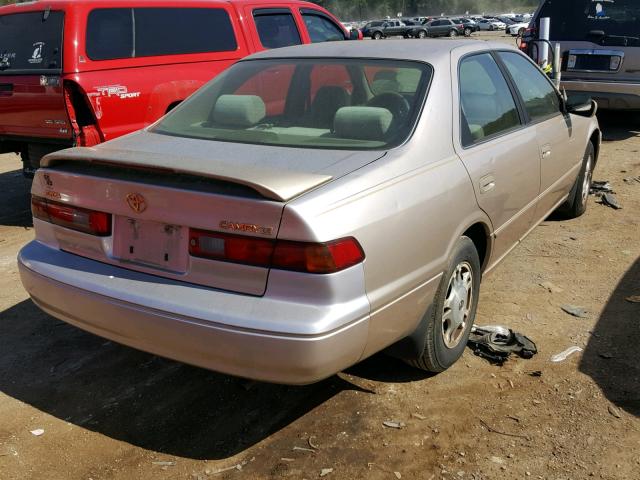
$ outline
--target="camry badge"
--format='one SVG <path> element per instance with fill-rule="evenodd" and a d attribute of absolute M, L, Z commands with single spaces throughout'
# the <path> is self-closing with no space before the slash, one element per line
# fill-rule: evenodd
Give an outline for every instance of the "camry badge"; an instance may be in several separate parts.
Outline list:
<path fill-rule="evenodd" d="M 147 202 L 145 198 L 141 194 L 137 193 L 131 193 L 126 196 L 126 201 L 129 206 L 134 212 L 139 213 L 144 212 L 147 208 Z"/>

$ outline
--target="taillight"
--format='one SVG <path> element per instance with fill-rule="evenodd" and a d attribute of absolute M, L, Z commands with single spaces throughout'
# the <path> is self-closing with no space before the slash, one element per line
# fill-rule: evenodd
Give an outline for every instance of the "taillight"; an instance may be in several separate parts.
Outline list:
<path fill-rule="evenodd" d="M 273 246 L 274 242 L 271 240 L 232 235 L 221 234 L 199 230 L 190 229 L 189 251 L 192 256 L 200 257 L 223 261 L 259 266 L 268 266 L 270 262 L 273 251 Z"/>
<path fill-rule="evenodd" d="M 33 216 L 38 219 L 74 230 L 98 236 L 109 236 L 111 233 L 111 214 L 77 207 L 53 201 L 40 197 L 32 196 L 31 203 Z"/>
<path fill-rule="evenodd" d="M 326 243 L 312 243 L 285 241 L 277 241 L 272 262 L 272 268 L 313 273 L 331 273 L 346 269 L 363 261 L 364 254 L 358 242 L 353 238 L 346 238 Z"/>
<path fill-rule="evenodd" d="M 362 262 L 365 257 L 361 247 L 357 241 L 351 237 L 324 243 L 302 242 L 279 240 L 273 240 L 225 234 L 191 229 L 189 243 L 189 253 L 193 256 L 216 260 L 278 269 L 320 274 L 326 274 L 340 271 Z"/>

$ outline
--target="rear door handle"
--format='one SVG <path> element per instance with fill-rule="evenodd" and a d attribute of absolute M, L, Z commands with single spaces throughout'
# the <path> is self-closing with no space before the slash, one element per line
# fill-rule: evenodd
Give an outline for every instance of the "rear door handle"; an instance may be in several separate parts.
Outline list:
<path fill-rule="evenodd" d="M 542 159 L 545 159 L 551 156 L 551 145 L 547 144 L 541 147 L 541 155 Z"/>
<path fill-rule="evenodd" d="M 494 176 L 491 174 L 489 174 L 484 176 L 480 179 L 479 184 L 480 193 L 483 194 L 488 192 L 494 189 L 496 185 Z"/>

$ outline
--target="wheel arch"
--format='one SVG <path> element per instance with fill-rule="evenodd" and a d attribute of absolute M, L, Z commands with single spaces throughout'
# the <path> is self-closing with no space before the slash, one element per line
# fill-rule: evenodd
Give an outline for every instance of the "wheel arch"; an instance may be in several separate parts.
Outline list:
<path fill-rule="evenodd" d="M 596 165 L 598 161 L 600 150 L 602 138 L 602 133 L 597 127 L 591 134 L 589 139 L 594 147 L 594 165 Z"/>
<path fill-rule="evenodd" d="M 477 250 L 482 271 L 484 271 L 490 257 L 491 243 L 491 237 L 490 230 L 487 224 L 483 222 L 476 222 L 467 228 L 462 235 L 470 238 Z"/>

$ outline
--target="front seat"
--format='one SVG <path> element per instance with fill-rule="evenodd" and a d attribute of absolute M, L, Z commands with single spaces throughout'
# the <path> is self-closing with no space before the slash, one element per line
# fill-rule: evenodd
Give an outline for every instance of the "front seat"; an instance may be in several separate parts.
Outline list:
<path fill-rule="evenodd" d="M 324 86 L 319 88 L 309 109 L 308 115 L 308 119 L 305 123 L 308 127 L 324 129 L 331 129 L 333 125 L 335 114 L 341 107 L 349 106 L 350 102 L 350 96 L 345 88 L 338 86 Z"/>

